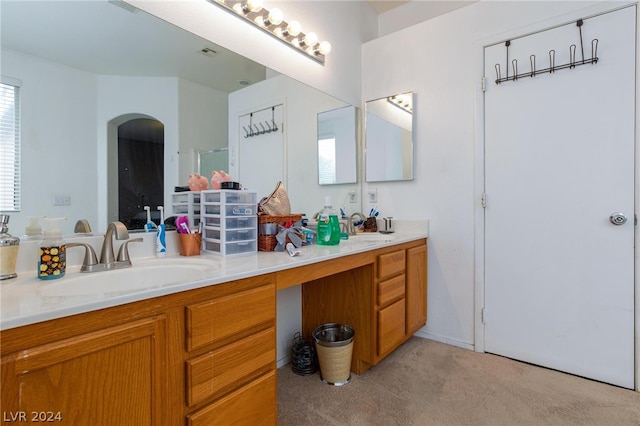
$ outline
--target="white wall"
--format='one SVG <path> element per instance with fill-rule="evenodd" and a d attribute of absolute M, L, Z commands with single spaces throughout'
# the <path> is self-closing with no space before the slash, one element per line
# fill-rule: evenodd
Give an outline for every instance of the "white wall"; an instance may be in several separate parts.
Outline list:
<path fill-rule="evenodd" d="M 100 76 L 97 116 L 98 154 L 98 172 L 99 188 L 106 188 L 108 180 L 107 160 L 109 156 L 108 123 L 115 118 L 125 114 L 142 114 L 156 119 L 164 124 L 165 163 L 164 186 L 165 211 L 170 215 L 171 195 L 175 186 L 187 185 L 189 173 L 195 172 L 195 150 L 208 150 L 227 145 L 227 95 L 191 82 L 171 77 L 142 77 Z M 108 198 L 115 196 L 115 192 L 101 192 L 98 209 L 100 229 L 106 228 L 106 224 L 115 219 L 118 213 L 113 211 L 107 216 L 108 208 L 115 203 Z"/>
<path fill-rule="evenodd" d="M 9 228 L 12 235 L 23 236 L 28 216 L 69 217 L 59 225 L 63 233 L 72 233 L 76 219 L 86 219 L 92 224 L 97 223 L 97 182 L 95 175 L 97 156 L 95 107 L 97 103 L 97 80 L 95 75 L 18 52 L 2 49 L 2 75 L 21 80 L 21 158 L 21 191 L 22 195 L 21 212 L 17 214 L 11 213 Z M 71 206 L 53 206 L 53 194 L 70 195 Z"/>
<path fill-rule="evenodd" d="M 170 77 L 140 77 L 100 76 L 99 81 L 97 117 L 98 160 L 98 180 L 101 191 L 98 206 L 99 221 L 95 229 L 104 230 L 109 222 L 117 219 L 117 212 L 113 211 L 114 199 L 117 195 L 117 191 L 112 187 L 105 191 L 108 186 L 108 162 L 113 165 L 114 159 L 107 160 L 110 154 L 109 144 L 115 143 L 116 139 L 109 140 L 109 122 L 125 114 L 143 114 L 164 123 L 164 156 L 165 170 L 164 179 L 165 195 L 165 204 L 170 203 L 172 188 L 179 182 L 178 159 L 179 144 L 178 79 Z"/>
<path fill-rule="evenodd" d="M 197 152 L 207 151 L 228 147 L 228 94 L 199 85 L 186 80 L 179 80 L 179 172 L 177 185 L 183 186 L 187 184 L 189 174 L 197 172 Z M 212 176 L 208 175 L 206 179 L 210 180 Z"/>
<path fill-rule="evenodd" d="M 359 184 L 353 184 L 318 186 L 317 152 L 317 113 L 334 109 L 345 105 L 343 102 L 286 76 L 279 75 L 232 93 L 229 97 L 229 127 L 230 173 L 233 177 L 238 175 L 236 162 L 239 136 L 242 131 L 238 124 L 239 117 L 252 111 L 283 103 L 285 107 L 285 123 L 286 177 L 284 183 L 290 197 L 292 212 L 305 213 L 310 217 L 322 208 L 325 195 L 332 195 L 335 207 L 344 207 L 348 213 L 352 213 L 361 203 L 353 204 L 347 202 L 347 191 L 354 189 L 359 192 Z M 269 194 L 257 194 L 261 197 Z M 258 175 L 261 171 L 255 170 Z"/>
<path fill-rule="evenodd" d="M 428 218 L 430 232 L 428 266 L 428 323 L 420 333 L 425 336 L 468 348 L 481 347 L 481 341 L 475 341 L 474 334 L 479 325 L 479 314 L 475 309 L 476 299 L 481 302 L 481 276 L 481 263 L 476 258 L 482 223 L 480 201 L 482 178 L 482 102 L 481 79 L 483 72 L 483 46 L 516 36 L 574 20 L 617 5 L 611 2 L 588 3 L 570 2 L 479 2 L 439 17 L 369 42 L 363 45 L 363 99 L 367 100 L 407 91 L 416 92 L 416 172 L 414 182 L 365 184 L 363 192 L 369 187 L 378 187 L 378 208 L 381 214 L 402 218 Z"/>

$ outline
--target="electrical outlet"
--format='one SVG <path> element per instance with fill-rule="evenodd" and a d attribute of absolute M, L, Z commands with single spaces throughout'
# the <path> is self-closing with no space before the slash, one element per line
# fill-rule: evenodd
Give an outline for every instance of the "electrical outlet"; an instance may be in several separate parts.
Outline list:
<path fill-rule="evenodd" d="M 378 203 L 377 190 L 376 188 L 371 188 L 369 189 L 368 190 L 368 199 L 369 203 Z"/>
<path fill-rule="evenodd" d="M 68 194 L 55 194 L 53 198 L 53 205 L 56 206 L 70 206 L 71 204 L 70 195 Z"/>
<path fill-rule="evenodd" d="M 348 192 L 348 199 L 350 203 L 356 203 L 357 201 L 357 191 L 354 189 L 353 189 Z"/>

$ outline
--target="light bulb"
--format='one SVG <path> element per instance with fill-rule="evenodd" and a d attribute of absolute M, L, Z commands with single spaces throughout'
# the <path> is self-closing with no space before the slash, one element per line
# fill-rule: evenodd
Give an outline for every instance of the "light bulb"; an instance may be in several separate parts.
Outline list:
<path fill-rule="evenodd" d="M 244 13 L 253 12 L 258 12 L 263 9 L 263 5 L 262 0 L 247 0 L 243 8 Z"/>
<path fill-rule="evenodd" d="M 288 25 L 286 29 L 286 34 L 284 35 L 289 35 L 294 37 L 298 35 L 301 31 L 301 25 L 298 21 L 292 20 Z"/>
<path fill-rule="evenodd" d="M 310 32 L 306 34 L 303 40 L 304 45 L 312 47 L 316 45 L 318 40 L 318 38 L 317 34 L 313 32 Z"/>
<path fill-rule="evenodd" d="M 324 41 L 320 43 L 320 44 L 316 51 L 316 52 L 320 54 L 325 55 L 329 54 L 331 51 L 332 46 L 331 45 L 328 41 Z"/>
<path fill-rule="evenodd" d="M 283 14 L 281 10 L 277 8 L 275 8 L 270 11 L 266 21 L 265 20 L 265 25 L 269 26 L 270 25 L 274 25 L 276 26 L 282 23 L 283 19 Z"/>

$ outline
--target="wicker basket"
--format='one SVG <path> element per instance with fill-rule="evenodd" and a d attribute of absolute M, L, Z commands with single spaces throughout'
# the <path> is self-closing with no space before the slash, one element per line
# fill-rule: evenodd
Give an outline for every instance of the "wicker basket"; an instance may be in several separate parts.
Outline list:
<path fill-rule="evenodd" d="M 262 235 L 263 224 L 272 223 L 283 226 L 291 222 L 295 223 L 302 219 L 302 214 L 292 214 L 288 215 L 258 215 L 258 251 L 273 251 L 277 245 L 276 235 Z"/>
<path fill-rule="evenodd" d="M 351 361 L 353 349 L 354 330 L 346 324 L 329 323 L 317 327 L 313 332 L 313 337 L 315 341 L 321 376 L 322 381 L 328 384 L 336 386 L 341 386 L 350 382 L 351 378 Z"/>

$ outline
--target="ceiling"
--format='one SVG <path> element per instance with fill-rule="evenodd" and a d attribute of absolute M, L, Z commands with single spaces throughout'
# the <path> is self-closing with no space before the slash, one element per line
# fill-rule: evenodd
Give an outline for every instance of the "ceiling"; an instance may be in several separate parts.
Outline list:
<path fill-rule="evenodd" d="M 241 80 L 253 82 L 264 80 L 266 73 L 265 67 L 148 14 L 131 7 L 121 1 L 11 1 L 1 0 L 0 5 L 0 39 L 2 46 L 90 72 L 105 75 L 167 77 L 175 76 L 228 93 L 243 87 Z M 200 52 L 206 48 L 216 52 L 211 57 Z"/>
<path fill-rule="evenodd" d="M 406 1 L 397 0 L 393 1 L 373 0 L 367 0 L 367 2 L 374 10 L 377 14 L 381 14 L 395 8 L 403 5 L 410 2 Z"/>
<path fill-rule="evenodd" d="M 141 11 L 119 0 L 99 1 L 56 1 L 46 0 L 12 1 L 0 0 L 0 40 L 5 47 L 93 73 L 104 75 L 178 77 L 228 93 L 239 89 L 246 85 L 240 82 L 256 82 L 265 79 L 267 71 L 265 67 Z M 389 1 L 367 0 L 368 4 L 379 14 L 403 5 L 410 1 Z M 425 1 L 426 8 L 444 1 Z M 207 56 L 201 53 L 204 48 L 215 53 Z"/>

